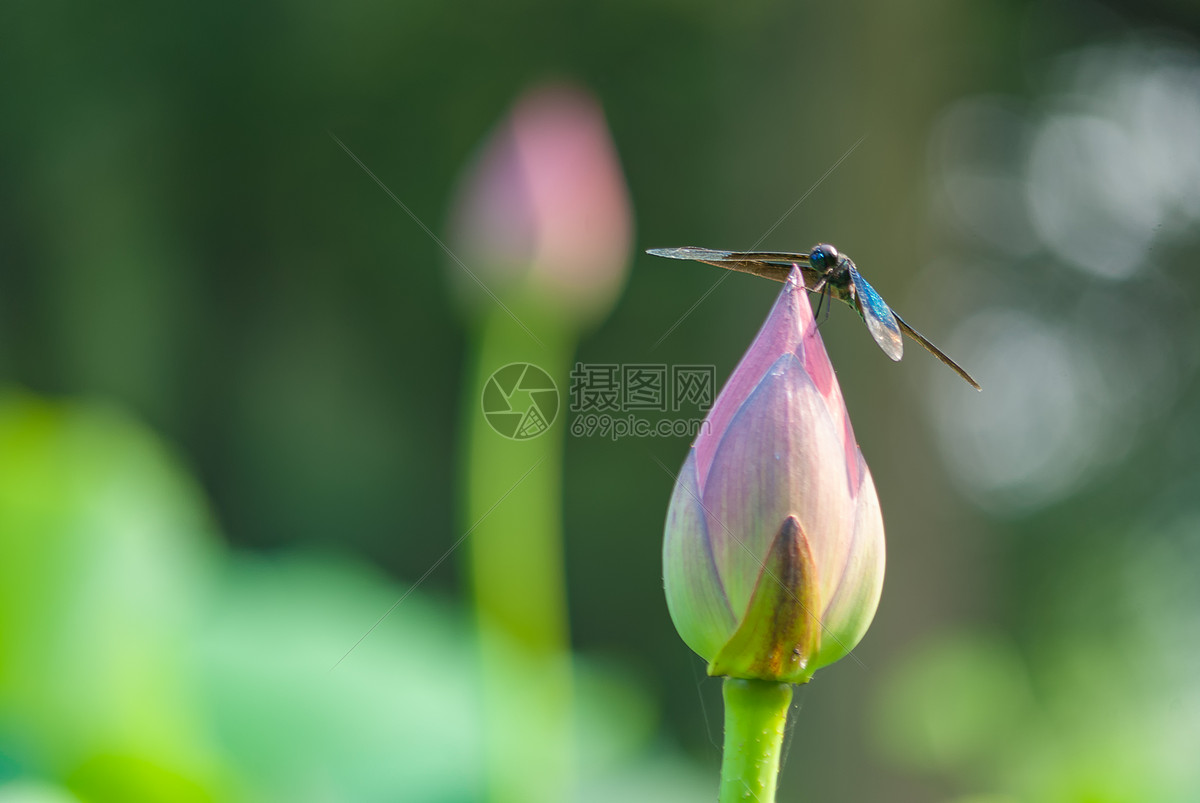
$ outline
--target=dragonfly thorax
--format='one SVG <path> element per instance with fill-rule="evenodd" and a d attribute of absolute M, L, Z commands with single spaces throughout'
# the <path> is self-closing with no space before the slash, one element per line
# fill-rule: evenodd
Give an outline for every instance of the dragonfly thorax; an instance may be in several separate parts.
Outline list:
<path fill-rule="evenodd" d="M 813 248 L 809 255 L 810 265 L 818 272 L 820 279 L 812 290 L 833 296 L 854 306 L 853 278 L 850 272 L 853 264 L 849 258 L 839 253 L 834 246 L 827 244 L 819 244 Z"/>

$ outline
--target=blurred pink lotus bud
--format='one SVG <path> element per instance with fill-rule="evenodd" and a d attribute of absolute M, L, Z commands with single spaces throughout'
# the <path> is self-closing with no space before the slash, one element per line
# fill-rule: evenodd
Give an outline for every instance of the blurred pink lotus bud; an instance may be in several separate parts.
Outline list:
<path fill-rule="evenodd" d="M 502 299 L 529 294 L 572 318 L 601 316 L 608 311 L 621 290 L 629 262 L 632 234 L 632 214 L 621 168 L 599 104 L 585 90 L 566 84 L 548 84 L 529 91 L 518 100 L 505 121 L 493 132 L 463 176 L 452 220 L 452 248 L 474 274 Z M 464 275 L 456 282 L 481 303 L 485 296 L 473 280 Z"/>
<path fill-rule="evenodd" d="M 672 619 L 685 643 L 709 662 L 708 674 L 796 683 L 807 682 L 816 670 L 845 656 L 861 639 L 874 615 L 882 588 L 885 553 L 883 524 L 874 483 L 856 442 L 838 384 L 817 329 L 799 271 L 794 269 L 762 329 L 719 396 L 677 479 L 665 528 L 664 567 L 666 594 Z"/>

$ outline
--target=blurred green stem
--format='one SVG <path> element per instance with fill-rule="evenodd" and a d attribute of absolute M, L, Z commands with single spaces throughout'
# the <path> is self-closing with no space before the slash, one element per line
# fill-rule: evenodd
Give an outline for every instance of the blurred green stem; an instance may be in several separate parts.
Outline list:
<path fill-rule="evenodd" d="M 719 803 L 743 803 L 748 800 L 764 803 L 774 803 L 786 719 L 792 697 L 792 688 L 790 684 L 767 681 L 726 678 L 723 685 L 725 708 L 725 734 Z"/>
<path fill-rule="evenodd" d="M 466 398 L 465 527 L 474 527 L 467 542 L 469 571 L 479 631 L 483 678 L 488 799 L 495 803 L 555 803 L 570 798 L 568 787 L 572 760 L 571 681 L 561 529 L 561 482 L 567 382 L 575 341 L 574 332 L 563 322 L 538 313 L 537 306 L 511 306 L 521 323 L 498 307 L 485 311 L 474 334 L 474 351 Z M 559 414 L 546 432 L 526 440 L 509 440 L 493 430 L 482 415 L 481 399 L 485 382 L 497 369 L 515 362 L 530 362 L 550 374 L 560 390 Z"/>

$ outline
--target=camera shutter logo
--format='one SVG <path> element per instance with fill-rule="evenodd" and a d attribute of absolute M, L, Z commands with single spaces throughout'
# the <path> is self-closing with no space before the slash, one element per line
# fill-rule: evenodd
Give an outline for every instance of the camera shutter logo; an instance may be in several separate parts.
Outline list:
<path fill-rule="evenodd" d="M 544 370 L 530 363 L 512 363 L 495 371 L 485 383 L 482 396 L 482 409 L 485 419 L 497 434 L 515 440 L 525 440 L 534 438 L 546 431 L 554 422 L 559 412 L 560 400 L 559 392 L 553 380 Z"/>

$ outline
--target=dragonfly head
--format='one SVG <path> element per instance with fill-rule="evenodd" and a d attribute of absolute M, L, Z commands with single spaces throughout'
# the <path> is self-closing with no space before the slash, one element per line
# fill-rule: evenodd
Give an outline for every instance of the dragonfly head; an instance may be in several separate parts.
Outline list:
<path fill-rule="evenodd" d="M 809 260 L 812 267 L 817 270 L 823 273 L 827 273 L 837 266 L 840 257 L 839 253 L 835 247 L 829 244 L 819 244 L 813 248 L 809 255 Z"/>

